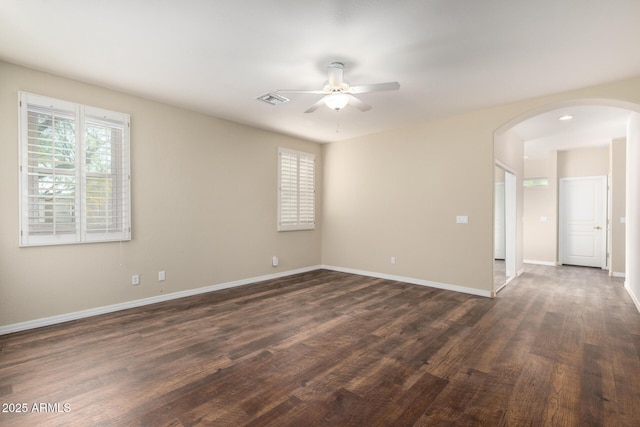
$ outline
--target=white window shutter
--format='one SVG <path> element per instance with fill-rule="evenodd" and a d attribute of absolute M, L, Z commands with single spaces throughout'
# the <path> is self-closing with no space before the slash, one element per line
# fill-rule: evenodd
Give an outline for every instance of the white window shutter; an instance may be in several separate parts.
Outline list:
<path fill-rule="evenodd" d="M 129 115 L 97 109 L 60 100 L 21 92 L 19 96 L 20 134 L 20 246 L 46 245 L 98 241 L 130 240 L 129 127 Z"/>
<path fill-rule="evenodd" d="M 85 116 L 84 185 L 83 200 L 85 227 L 85 241 L 100 241 L 116 239 L 128 240 L 129 219 L 129 158 L 128 141 L 129 137 L 128 118 L 125 114 L 116 114 L 87 108 Z"/>
<path fill-rule="evenodd" d="M 299 184 L 298 205 L 298 221 L 300 225 L 307 225 L 311 227 L 315 224 L 315 159 L 311 156 L 305 155 L 299 157 Z"/>
<path fill-rule="evenodd" d="M 279 148 L 279 183 L 278 214 L 278 231 L 306 230 L 315 228 L 315 156 L 312 154 L 281 148 Z"/>

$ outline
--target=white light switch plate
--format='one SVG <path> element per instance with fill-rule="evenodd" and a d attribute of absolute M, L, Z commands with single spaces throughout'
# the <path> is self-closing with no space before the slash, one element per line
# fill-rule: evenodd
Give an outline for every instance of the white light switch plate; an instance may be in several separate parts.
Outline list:
<path fill-rule="evenodd" d="M 457 216 L 456 219 L 456 223 L 461 224 L 467 224 L 469 223 L 469 219 L 468 216 Z"/>

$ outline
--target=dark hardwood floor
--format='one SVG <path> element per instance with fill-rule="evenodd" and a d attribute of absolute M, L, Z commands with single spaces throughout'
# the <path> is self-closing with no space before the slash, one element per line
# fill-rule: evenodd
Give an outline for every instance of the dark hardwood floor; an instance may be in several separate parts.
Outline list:
<path fill-rule="evenodd" d="M 611 279 L 602 271 L 588 268 L 528 266 L 526 274 L 509 285 L 495 300 L 413 285 L 328 271 L 318 271 L 0 337 L 0 400 L 5 410 L 16 410 L 16 404 L 26 404 L 27 413 L 0 413 L 0 425 L 120 426 L 124 425 L 167 426 L 213 425 L 228 426 L 398 425 L 451 426 L 640 426 L 640 316 L 618 279 Z"/>

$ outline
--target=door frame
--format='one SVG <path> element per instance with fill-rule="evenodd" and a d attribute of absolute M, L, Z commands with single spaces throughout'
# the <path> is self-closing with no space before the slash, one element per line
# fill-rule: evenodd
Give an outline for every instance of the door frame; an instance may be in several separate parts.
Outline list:
<path fill-rule="evenodd" d="M 565 223 L 564 199 L 566 196 L 563 182 L 598 178 L 603 191 L 601 204 L 602 214 L 601 219 L 603 224 L 600 231 L 601 235 L 601 250 L 599 268 L 603 269 L 607 269 L 608 239 L 608 235 L 607 231 L 608 225 L 608 197 L 609 192 L 608 187 L 608 179 L 606 175 L 598 176 L 572 177 L 559 178 L 558 193 L 558 261 L 560 265 L 564 264 Z"/>
<path fill-rule="evenodd" d="M 506 278 L 505 282 L 497 287 L 493 283 L 493 290 L 494 296 L 508 284 L 517 276 L 516 268 L 517 262 L 516 258 L 517 254 L 517 247 L 516 243 L 517 235 L 517 174 L 513 169 L 498 159 L 495 159 L 494 165 L 502 169 L 505 175 L 505 210 L 504 214 L 505 236 L 505 270 Z M 492 256 L 495 260 L 495 237 Z M 494 219 L 493 223 L 495 228 L 495 200 L 494 203 Z M 494 266 L 493 276 L 495 281 L 496 272 Z M 506 273 L 510 271 L 511 277 Z M 494 189 L 495 187 L 495 175 L 494 177 Z M 496 169 L 494 166 L 494 174 Z M 510 178 L 506 178 L 509 174 Z"/>
<path fill-rule="evenodd" d="M 503 179 L 503 182 L 495 182 L 494 223 L 494 258 L 497 260 L 506 260 L 506 234 L 505 230 L 506 226 L 505 219 L 505 184 Z M 498 206 L 498 197 L 501 196 L 500 206 Z M 499 207 L 501 208 L 501 212 L 497 212 Z M 497 227 L 500 222 L 501 228 Z M 501 170 L 504 176 L 505 171 Z M 498 245 L 498 241 L 501 241 L 500 245 Z M 497 252 L 499 248 L 501 252 Z M 498 234 L 501 238 L 498 239 Z M 499 218 L 502 221 L 498 221 Z"/>
<path fill-rule="evenodd" d="M 517 277 L 516 264 L 516 246 L 517 226 L 516 222 L 517 210 L 517 189 L 516 187 L 517 177 L 516 173 L 505 169 L 505 250 L 506 284 Z"/>

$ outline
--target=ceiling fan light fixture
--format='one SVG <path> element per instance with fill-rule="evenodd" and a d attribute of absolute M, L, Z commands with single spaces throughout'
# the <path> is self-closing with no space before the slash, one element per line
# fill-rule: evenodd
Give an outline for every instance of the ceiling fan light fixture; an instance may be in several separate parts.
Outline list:
<path fill-rule="evenodd" d="M 328 107 L 336 111 L 339 111 L 345 107 L 349 103 L 350 99 L 350 95 L 342 93 L 337 93 L 325 96 L 323 100 L 325 104 Z"/>

